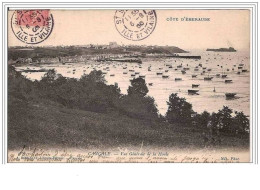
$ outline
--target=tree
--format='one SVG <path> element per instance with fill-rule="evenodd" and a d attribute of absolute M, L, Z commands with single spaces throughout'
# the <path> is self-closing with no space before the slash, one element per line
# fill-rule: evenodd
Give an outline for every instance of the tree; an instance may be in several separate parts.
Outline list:
<path fill-rule="evenodd" d="M 57 74 L 57 78 L 54 83 L 55 83 L 55 86 L 59 86 L 65 84 L 67 82 L 67 78 L 61 75 L 62 74 Z"/>
<path fill-rule="evenodd" d="M 218 128 L 219 120 L 219 115 L 217 113 L 213 112 L 211 115 L 211 117 L 212 125 L 214 129 Z"/>
<path fill-rule="evenodd" d="M 95 70 L 91 71 L 88 75 L 84 74 L 80 79 L 80 82 L 86 82 L 90 83 L 88 82 L 97 83 L 106 83 L 106 82 L 103 72 L 100 70 L 96 71 L 98 70 Z"/>
<path fill-rule="evenodd" d="M 249 119 L 245 116 L 243 112 L 237 112 L 236 110 L 235 114 L 236 114 L 233 120 L 233 128 L 236 129 L 237 134 L 238 133 L 245 133 L 249 132 L 249 127 L 250 127 L 249 123 Z"/>
<path fill-rule="evenodd" d="M 58 77 L 56 71 L 53 69 L 51 69 L 47 71 L 47 74 L 46 72 L 42 78 L 41 82 L 45 83 L 46 84 L 50 84 L 54 82 L 57 78 Z"/>
<path fill-rule="evenodd" d="M 211 116 L 209 112 L 205 111 L 203 113 L 199 114 L 197 114 L 195 118 L 194 118 L 196 122 L 197 122 L 200 127 L 206 127 L 209 120 L 211 120 Z"/>
<path fill-rule="evenodd" d="M 178 97 L 177 93 L 174 93 L 170 95 L 169 100 L 167 103 L 168 105 L 168 109 L 166 115 L 166 117 L 169 123 L 175 123 L 173 122 L 184 123 L 190 123 L 191 121 L 191 114 L 193 113 L 192 106 L 191 104 L 187 102 L 185 98 L 182 98 Z"/>
<path fill-rule="evenodd" d="M 139 77 L 140 78 L 133 79 L 131 82 L 131 86 L 129 86 L 128 91 L 128 95 L 136 95 L 142 97 L 146 96 L 149 91 L 146 84 L 144 79 Z"/>
<path fill-rule="evenodd" d="M 125 95 L 121 97 L 119 102 L 118 103 L 117 107 L 120 111 L 120 112 L 125 114 L 129 116 L 130 117 L 141 119 L 149 121 L 153 121 L 158 120 L 159 116 L 158 115 L 158 110 L 156 106 L 155 102 L 153 98 L 149 96 L 141 97 L 135 94 L 130 96 L 129 95 Z"/>
<path fill-rule="evenodd" d="M 219 110 L 217 114 L 218 114 L 218 119 L 220 119 L 221 117 L 222 121 L 222 128 L 219 130 L 226 132 L 231 132 L 233 131 L 232 127 L 231 123 L 232 125 L 232 118 L 231 114 L 233 113 L 232 109 L 228 108 L 228 106 L 223 106 L 222 110 Z"/>

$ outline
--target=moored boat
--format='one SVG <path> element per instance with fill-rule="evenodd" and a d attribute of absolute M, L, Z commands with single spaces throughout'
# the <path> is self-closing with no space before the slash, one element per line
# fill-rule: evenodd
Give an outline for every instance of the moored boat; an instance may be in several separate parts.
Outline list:
<path fill-rule="evenodd" d="M 213 77 L 211 77 L 207 76 L 209 77 L 204 77 L 204 81 L 205 80 L 209 81 L 213 79 Z"/>
<path fill-rule="evenodd" d="M 225 83 L 231 83 L 233 81 L 230 79 L 226 80 L 225 79 Z"/>
<path fill-rule="evenodd" d="M 199 87 L 199 84 L 192 84 L 192 88 L 196 88 Z"/>
<path fill-rule="evenodd" d="M 236 95 L 236 93 L 225 93 L 226 98 L 234 98 Z"/>
<path fill-rule="evenodd" d="M 198 90 L 193 90 L 189 89 L 188 92 L 188 94 L 196 94 L 200 91 Z"/>

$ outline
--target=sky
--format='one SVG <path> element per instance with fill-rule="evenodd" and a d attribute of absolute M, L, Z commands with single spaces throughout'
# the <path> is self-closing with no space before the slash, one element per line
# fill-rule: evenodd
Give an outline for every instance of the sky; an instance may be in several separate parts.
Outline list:
<path fill-rule="evenodd" d="M 249 49 L 250 45 L 250 10 L 156 10 L 157 20 L 155 30 L 146 38 L 139 41 L 132 41 L 127 39 L 120 35 L 115 26 L 114 20 L 115 10 L 51 10 L 54 20 L 54 27 L 52 32 L 46 40 L 34 46 L 84 45 L 91 44 L 107 44 L 110 42 L 116 42 L 121 45 L 163 45 L 176 46 L 185 49 L 200 49 L 226 47 L 232 46 L 236 49 Z M 9 21 L 8 40 L 9 46 L 25 46 L 27 45 L 16 38 L 11 28 L 11 17 L 14 11 L 9 11 L 8 17 Z M 209 18 L 211 21 L 180 21 L 183 17 L 190 18 Z M 166 21 L 171 18 L 178 18 L 178 21 Z"/>

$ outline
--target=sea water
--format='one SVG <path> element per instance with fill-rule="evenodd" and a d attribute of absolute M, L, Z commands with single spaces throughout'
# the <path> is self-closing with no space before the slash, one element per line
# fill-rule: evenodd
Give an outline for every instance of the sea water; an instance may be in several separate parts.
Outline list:
<path fill-rule="evenodd" d="M 192 104 L 193 110 L 199 113 L 205 111 L 212 112 L 216 112 L 224 106 L 227 106 L 235 111 L 243 111 L 246 115 L 250 115 L 250 61 L 249 52 L 240 51 L 236 52 L 213 52 L 198 50 L 191 51 L 186 55 L 201 55 L 201 60 L 173 58 L 148 58 L 142 59 L 143 64 L 133 63 L 107 62 L 99 62 L 91 61 L 79 63 L 53 64 L 47 64 L 19 67 L 15 68 L 31 80 L 39 80 L 46 72 L 21 72 L 27 68 L 37 70 L 41 68 L 48 69 L 54 69 L 65 77 L 79 78 L 84 74 L 88 74 L 94 69 L 106 72 L 105 77 L 107 84 L 113 84 L 117 83 L 121 90 L 121 93 L 126 94 L 132 78 L 131 74 L 136 73 L 135 78 L 141 75 L 145 76 L 145 80 L 149 90 L 148 95 L 154 98 L 160 113 L 164 115 L 168 109 L 167 102 L 171 93 L 178 93 L 178 96 L 182 97 Z M 237 93 L 236 98 L 232 99 L 226 99 L 225 93 Z M 189 89 L 199 90 L 197 94 L 188 94 Z M 243 69 L 247 69 L 247 72 L 243 72 L 238 68 L 239 64 L 243 64 Z M 161 72 L 166 75 L 170 78 L 163 78 L 162 75 L 157 75 L 157 72 Z M 215 77 L 210 81 L 205 81 L 204 78 L 210 76 Z M 182 74 L 183 68 L 189 68 L 186 72 L 186 74 Z M 192 88 L 192 84 L 198 84 L 199 88 Z M 221 78 L 221 74 L 226 74 L 228 78 Z M 175 81 L 175 78 L 182 78 L 182 81 Z M 230 83 L 224 83 L 229 79 L 233 81 Z M 192 78 L 193 73 L 197 75 L 197 78 Z M 216 77 L 216 74 L 220 74 L 220 78 Z M 199 71 L 193 71 L 197 67 Z M 127 71 L 127 75 L 122 73 Z M 129 70 L 135 70 L 131 73 Z M 240 74 L 236 73 L 240 70 Z M 177 69 L 181 65 L 182 67 Z"/>

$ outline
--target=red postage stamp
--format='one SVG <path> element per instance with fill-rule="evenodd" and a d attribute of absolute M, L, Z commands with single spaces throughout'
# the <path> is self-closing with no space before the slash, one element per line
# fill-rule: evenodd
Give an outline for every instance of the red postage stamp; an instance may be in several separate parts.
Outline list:
<path fill-rule="evenodd" d="M 23 10 L 21 11 L 17 11 L 17 19 L 18 23 L 17 24 L 21 26 L 40 26 L 47 26 L 48 24 L 47 19 L 48 21 L 49 14 L 49 10 Z"/>
<path fill-rule="evenodd" d="M 19 10 L 15 11 L 12 17 L 11 24 L 12 29 L 16 37 L 21 41 L 28 44 L 37 44 L 42 42 L 48 38 L 52 31 L 54 23 L 52 14 L 51 14 L 49 10 Z"/>

